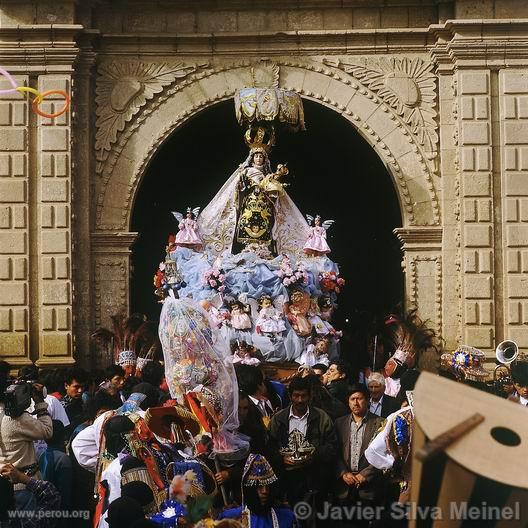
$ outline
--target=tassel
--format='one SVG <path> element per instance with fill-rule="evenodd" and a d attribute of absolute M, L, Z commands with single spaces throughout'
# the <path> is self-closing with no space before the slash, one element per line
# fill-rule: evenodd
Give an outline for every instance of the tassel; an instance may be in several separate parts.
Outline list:
<path fill-rule="evenodd" d="M 138 456 L 142 461 L 145 465 L 150 476 L 159 490 L 164 489 L 165 485 L 160 477 L 156 461 L 150 452 L 146 448 L 142 447 L 138 450 Z"/>

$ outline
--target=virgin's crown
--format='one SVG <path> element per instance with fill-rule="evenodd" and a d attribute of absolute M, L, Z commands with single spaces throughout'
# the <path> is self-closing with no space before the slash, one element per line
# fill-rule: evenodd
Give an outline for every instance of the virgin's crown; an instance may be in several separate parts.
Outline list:
<path fill-rule="evenodd" d="M 264 151 L 267 153 L 269 152 L 274 144 L 274 134 L 273 129 L 266 128 L 262 126 L 252 127 L 247 130 L 245 134 L 245 141 L 248 146 L 252 152 L 259 150 Z"/>

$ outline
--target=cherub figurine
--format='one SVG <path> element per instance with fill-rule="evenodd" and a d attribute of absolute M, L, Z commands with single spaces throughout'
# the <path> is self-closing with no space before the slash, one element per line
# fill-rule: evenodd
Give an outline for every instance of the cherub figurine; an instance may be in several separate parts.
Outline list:
<path fill-rule="evenodd" d="M 230 321 L 231 327 L 236 330 L 250 330 L 252 326 L 252 322 L 249 315 L 250 311 L 250 307 L 238 300 L 234 300 L 230 305 L 230 314 L 231 312 Z"/>
<path fill-rule="evenodd" d="M 197 219 L 200 211 L 200 206 L 193 209 L 189 207 L 186 212 L 186 216 L 184 219 L 182 213 L 176 212 L 172 213 L 179 223 L 179 231 L 176 235 L 174 242 L 175 246 L 187 247 L 197 251 L 201 249 L 203 242 L 199 234 Z"/>
<path fill-rule="evenodd" d="M 303 250 L 307 255 L 318 256 L 330 253 L 331 250 L 326 241 L 327 236 L 326 233 L 327 229 L 334 223 L 334 220 L 327 220 L 321 223 L 321 219 L 320 215 L 316 215 L 315 218 L 310 215 L 305 215 L 310 226 L 310 233 L 303 248 Z"/>
<path fill-rule="evenodd" d="M 265 295 L 259 298 L 258 303 L 259 309 L 258 316 L 255 323 L 257 333 L 264 335 L 272 340 L 277 338 L 277 334 L 283 333 L 286 329 L 285 322 L 283 318 L 283 314 L 274 306 L 273 307 L 272 299 L 269 295 Z"/>
<path fill-rule="evenodd" d="M 284 305 L 285 314 L 293 329 L 300 337 L 305 337 L 310 335 L 312 330 L 312 325 L 308 319 L 307 314 L 310 308 L 310 303 L 311 303 L 309 294 L 296 289 L 291 295 L 290 299 L 291 300 Z"/>

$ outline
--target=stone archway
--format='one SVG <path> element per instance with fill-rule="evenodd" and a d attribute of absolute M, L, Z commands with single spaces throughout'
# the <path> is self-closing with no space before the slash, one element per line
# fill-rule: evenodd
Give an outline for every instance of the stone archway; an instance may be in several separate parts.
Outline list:
<path fill-rule="evenodd" d="M 397 233 L 403 244 L 406 273 L 406 302 L 413 305 L 441 331 L 441 232 L 441 211 L 437 193 L 438 179 L 436 172 L 437 144 L 435 117 L 435 87 L 431 64 L 420 59 L 396 59 L 358 63 L 336 60 L 295 60 L 278 58 L 273 61 L 244 61 L 216 66 L 205 63 L 182 64 L 104 63 L 100 66 L 97 93 L 97 173 L 95 213 L 92 242 L 95 300 L 94 324 L 106 323 L 110 315 L 128 304 L 128 254 L 135 234 L 129 232 L 132 208 L 139 184 L 153 155 L 170 134 L 203 108 L 232 97 L 237 89 L 260 82 L 293 90 L 342 114 L 375 150 L 383 161 L 394 183 L 402 212 L 403 227 Z"/>

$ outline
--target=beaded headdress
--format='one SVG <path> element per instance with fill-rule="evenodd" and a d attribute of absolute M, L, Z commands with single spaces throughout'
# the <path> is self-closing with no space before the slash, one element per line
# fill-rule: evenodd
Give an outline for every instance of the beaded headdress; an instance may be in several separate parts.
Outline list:
<path fill-rule="evenodd" d="M 247 487 L 256 486 L 267 486 L 277 481 L 278 479 L 266 458 L 258 454 L 250 454 L 243 469 L 242 480 L 242 485 Z"/>
<path fill-rule="evenodd" d="M 132 366 L 136 365 L 137 361 L 137 357 L 134 351 L 130 350 L 124 350 L 120 352 L 119 353 L 117 361 L 117 364 L 123 367 L 128 366 Z"/>

